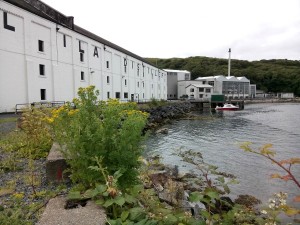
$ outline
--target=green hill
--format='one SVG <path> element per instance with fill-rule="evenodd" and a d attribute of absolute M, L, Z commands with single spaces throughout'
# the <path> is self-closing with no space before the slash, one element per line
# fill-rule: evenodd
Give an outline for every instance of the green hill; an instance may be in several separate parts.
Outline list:
<path fill-rule="evenodd" d="M 257 89 L 263 90 L 267 92 L 293 92 L 296 96 L 300 96 L 300 60 L 294 60 L 278 59 L 254 61 L 237 60 L 233 59 L 231 62 L 231 76 L 244 76 L 250 79 L 251 83 L 257 85 Z M 147 58 L 148 61 L 162 69 L 167 69 L 186 70 L 190 71 L 193 79 L 200 77 L 220 75 L 228 75 L 228 59 L 213 58 L 196 56 L 195 57 L 162 59 L 156 58 Z"/>

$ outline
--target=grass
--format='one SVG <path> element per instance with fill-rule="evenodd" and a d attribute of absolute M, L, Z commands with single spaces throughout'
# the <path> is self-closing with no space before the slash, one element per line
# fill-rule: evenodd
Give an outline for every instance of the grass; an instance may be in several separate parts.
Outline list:
<path fill-rule="evenodd" d="M 12 122 L 16 122 L 18 118 L 14 117 L 12 118 L 4 118 L 0 119 L 0 124 L 3 123 Z"/>

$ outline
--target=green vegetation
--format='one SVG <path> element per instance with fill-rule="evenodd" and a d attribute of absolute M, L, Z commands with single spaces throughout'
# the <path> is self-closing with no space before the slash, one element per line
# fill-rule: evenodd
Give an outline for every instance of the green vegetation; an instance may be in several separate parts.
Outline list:
<path fill-rule="evenodd" d="M 17 120 L 17 118 L 1 118 L 0 121 L 0 125 L 1 123 L 12 122 L 16 122 Z"/>
<path fill-rule="evenodd" d="M 231 75 L 236 76 L 244 76 L 250 79 L 251 83 L 257 85 L 257 89 L 263 90 L 267 92 L 293 92 L 295 95 L 300 96 L 300 61 L 296 61 L 283 59 L 263 60 L 250 62 L 243 60 L 233 60 L 231 62 Z M 196 56 L 197 57 L 181 58 L 160 59 L 152 58 L 148 58 L 147 60 L 162 69 L 169 69 L 186 70 L 190 71 L 193 79 L 200 77 L 220 75 L 227 75 L 228 71 L 228 60 L 226 59 L 213 58 Z"/>
<path fill-rule="evenodd" d="M 139 164 L 138 159 L 142 152 L 140 145 L 142 138 L 142 132 L 147 120 L 148 114 L 137 110 L 137 106 L 136 102 L 122 103 L 115 99 L 108 100 L 107 102 L 97 100 L 98 93 L 93 85 L 87 88 L 80 88 L 78 92 L 79 98 L 73 101 L 77 109 L 74 109 L 70 103 L 52 112 L 52 116 L 47 120 L 53 125 L 54 137 L 61 145 L 65 145 L 66 149 L 63 153 L 68 162 L 71 167 L 71 178 L 73 182 L 82 185 L 84 189 L 94 187 L 97 182 L 104 182 L 104 178 L 98 175 L 98 173 L 89 169 L 90 166 L 96 166 L 95 157 L 103 157 L 103 167 L 107 168 L 108 174 L 112 175 L 119 170 L 122 174 L 118 181 L 121 188 L 127 188 L 137 183 L 138 171 Z"/>
<path fill-rule="evenodd" d="M 40 210 L 48 200 L 58 194 L 62 190 L 45 190 L 41 183 L 42 177 L 41 164 L 42 160 L 48 153 L 52 144 L 52 140 L 47 123 L 44 120 L 48 113 L 48 109 L 40 108 L 39 109 L 27 110 L 24 112 L 21 119 L 20 128 L 4 136 L 0 141 L 0 200 L 0 223 L 4 225 L 27 225 L 34 224 L 37 220 Z M 40 161 L 37 167 L 37 161 Z M 25 189 L 29 191 L 24 192 Z"/>

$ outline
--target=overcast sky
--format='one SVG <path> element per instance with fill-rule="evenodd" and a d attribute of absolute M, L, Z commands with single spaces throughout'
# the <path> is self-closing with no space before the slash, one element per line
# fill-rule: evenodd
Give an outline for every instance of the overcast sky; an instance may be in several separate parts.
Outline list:
<path fill-rule="evenodd" d="M 74 16 L 75 24 L 142 57 L 156 57 L 161 58 L 203 56 L 221 58 L 228 58 L 228 48 L 232 49 L 231 57 L 235 59 L 251 60 L 272 59 L 283 59 L 300 60 L 300 0 L 150 0 L 66 0 L 41 0 L 67 16 Z"/>

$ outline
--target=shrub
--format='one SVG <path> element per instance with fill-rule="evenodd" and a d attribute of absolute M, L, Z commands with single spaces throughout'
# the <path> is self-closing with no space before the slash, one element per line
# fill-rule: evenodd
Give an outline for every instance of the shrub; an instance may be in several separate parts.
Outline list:
<path fill-rule="evenodd" d="M 136 183 L 137 181 L 139 163 L 137 159 L 141 154 L 141 150 L 140 143 L 142 139 L 141 133 L 147 121 L 148 114 L 137 110 L 137 106 L 135 102 L 125 103 L 121 103 L 117 100 L 109 100 L 106 102 L 96 100 L 99 93 L 93 85 L 86 88 L 80 88 L 78 92 L 78 99 L 74 99 L 72 104 L 70 103 L 52 112 L 52 117 L 47 119 L 53 125 L 55 137 L 60 144 L 65 145 L 63 152 L 71 168 L 71 178 L 73 182 L 82 184 L 85 189 L 95 185 L 98 182 L 104 182 L 103 178 L 98 175 L 96 171 L 91 171 L 88 166 L 95 166 L 96 162 L 93 159 L 97 156 L 103 158 L 103 167 L 105 167 L 110 175 L 114 174 L 118 170 L 122 171 L 123 176 L 120 178 L 119 183 L 122 188 L 128 187 Z M 76 109 L 72 106 L 75 105 Z"/>

